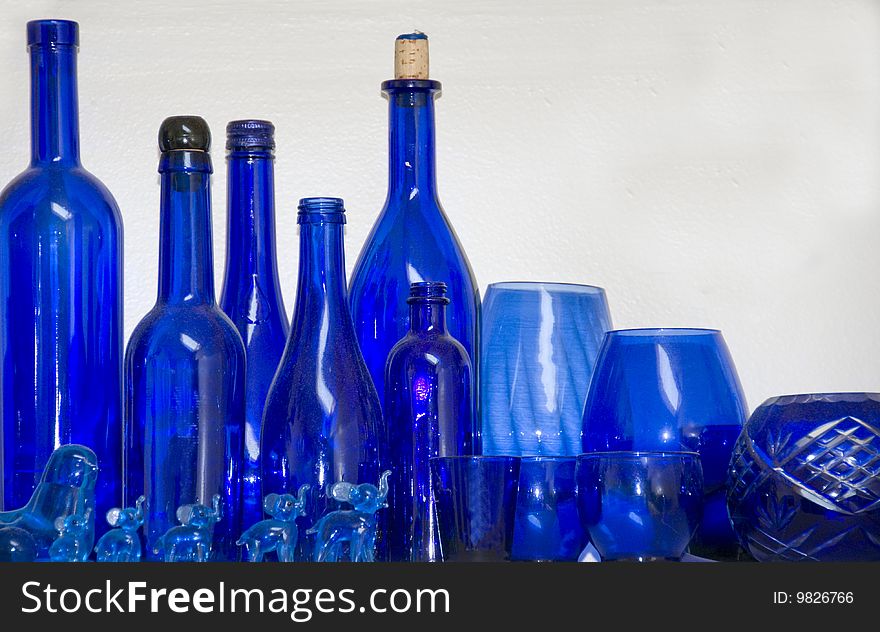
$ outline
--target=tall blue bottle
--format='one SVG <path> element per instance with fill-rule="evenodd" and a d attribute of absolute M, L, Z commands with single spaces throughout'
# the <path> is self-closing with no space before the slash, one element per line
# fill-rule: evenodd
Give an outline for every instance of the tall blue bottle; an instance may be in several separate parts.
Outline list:
<path fill-rule="evenodd" d="M 446 298 L 447 286 L 440 281 L 411 284 L 409 331 L 393 348 L 388 357 L 385 380 L 385 402 L 387 437 L 387 462 L 391 471 L 389 498 L 390 523 L 387 530 L 390 561 L 440 561 L 441 557 L 431 486 L 429 458 L 473 454 L 474 438 L 478 431 L 473 415 L 473 371 L 466 350 L 447 332 L 446 311 L 450 301 Z"/>
<path fill-rule="evenodd" d="M 382 89 L 389 102 L 390 150 L 388 195 L 383 209 L 355 265 L 350 288 L 350 305 L 361 349 L 378 391 L 384 393 L 384 370 L 389 351 L 409 330 L 409 310 L 407 304 L 411 283 L 427 281 L 445 281 L 451 302 L 448 311 L 448 332 L 464 346 L 476 369 L 478 345 L 479 290 L 466 256 L 440 204 L 436 191 L 435 158 L 434 101 L 442 85 L 432 79 L 398 79 L 383 82 Z M 423 59 L 422 69 L 426 67 L 427 42 L 421 33 L 398 37 L 397 69 L 402 68 L 400 51 L 413 44 L 412 54 Z M 398 76 L 408 74 L 428 76 L 426 72 L 413 73 L 397 72 Z"/>
<path fill-rule="evenodd" d="M 311 485 L 301 526 L 296 560 L 312 560 L 312 537 L 304 532 L 330 508 L 325 493 L 328 485 L 339 481 L 379 484 L 382 419 L 378 397 L 358 346 L 346 299 L 343 229 L 345 221 L 343 201 L 337 198 L 305 198 L 299 203 L 300 249 L 297 294 L 291 328 L 280 366 L 271 386 L 264 411 L 262 431 L 262 476 L 264 493 L 295 493 L 303 483 Z M 376 559 L 384 559 L 384 546 L 380 541 Z"/>
<path fill-rule="evenodd" d="M 241 531 L 241 482 L 242 438 L 244 427 L 245 352 L 239 332 L 215 302 L 211 232 L 209 130 L 204 120 L 193 115 L 166 118 L 159 131 L 161 199 L 159 282 L 157 303 L 135 328 L 126 351 L 126 414 L 125 443 L 126 501 L 130 506 L 142 492 L 146 498 L 145 533 L 147 560 L 161 559 L 154 552 L 159 537 L 176 524 L 176 510 L 183 504 L 199 503 L 211 507 L 213 494 L 221 495 L 222 516 L 214 527 L 212 560 L 236 560 L 238 553 L 235 541 Z"/>
<path fill-rule="evenodd" d="M 39 20 L 27 24 L 27 38 L 31 64 L 31 162 L 28 168 L 5 188 L 0 197 L 0 403 L 2 418 L 3 461 L 0 476 L 0 506 L 12 510 L 26 505 L 53 450 L 66 443 L 88 445 L 97 455 L 100 471 L 96 493 L 97 515 L 121 502 L 122 372 L 122 222 L 116 203 L 105 187 L 80 164 L 76 72 L 78 25 L 71 21 Z M 95 520 L 99 534 L 107 529 L 104 519 Z"/>
<path fill-rule="evenodd" d="M 220 306 L 237 328 L 244 342 L 247 360 L 245 399 L 244 454 L 242 465 L 242 523 L 246 528 L 263 518 L 263 505 L 260 478 L 260 434 L 263 410 L 267 394 L 284 349 L 289 327 L 278 276 L 276 254 L 274 195 L 274 126 L 269 121 L 253 120 L 231 121 L 227 126 L 228 196 L 228 221 L 226 267 Z"/>

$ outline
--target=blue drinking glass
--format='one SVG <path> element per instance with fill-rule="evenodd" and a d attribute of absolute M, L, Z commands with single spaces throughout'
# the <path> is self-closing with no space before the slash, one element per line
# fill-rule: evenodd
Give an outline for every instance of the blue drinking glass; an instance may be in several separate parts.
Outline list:
<path fill-rule="evenodd" d="M 340 482 L 375 485 L 380 478 L 385 433 L 378 396 L 358 345 L 347 302 L 345 283 L 344 237 L 345 209 L 341 198 L 304 198 L 299 203 L 300 248 L 297 293 L 292 324 L 281 362 L 268 394 L 264 411 L 261 439 L 262 486 L 265 494 L 295 493 L 305 484 L 309 485 L 303 515 L 300 521 L 296 561 L 313 561 L 315 534 L 308 531 L 327 512 L 340 508 L 337 501 L 326 496 L 327 487 Z M 386 560 L 385 515 L 383 510 L 377 514 L 378 532 L 376 560 Z"/>
<path fill-rule="evenodd" d="M 608 332 L 601 348 L 583 414 L 583 452 L 610 451 L 694 451 L 700 454 L 704 476 L 705 511 L 703 520 L 690 552 L 704 557 L 727 558 L 736 556 L 738 547 L 726 507 L 727 469 L 734 446 L 746 416 L 746 403 L 731 356 L 720 332 L 706 329 L 634 329 Z"/>
<path fill-rule="evenodd" d="M 382 90 L 389 103 L 389 185 L 385 204 L 369 235 L 355 264 L 350 284 L 349 301 L 358 341 L 377 391 L 384 394 L 385 367 L 389 352 L 409 330 L 409 308 L 407 304 L 411 283 L 441 280 L 447 284 L 450 303 L 447 313 L 447 324 L 450 335 L 464 347 L 474 367 L 478 372 L 479 289 L 465 252 L 439 200 L 436 180 L 434 99 L 440 94 L 440 81 L 396 79 L 383 82 Z"/>
<path fill-rule="evenodd" d="M 512 554 L 512 559 L 523 561 L 576 561 L 585 544 L 585 538 L 578 514 L 577 504 L 576 457 L 523 457 L 521 461 Z"/>
<path fill-rule="evenodd" d="M 679 560 L 684 553 L 700 521 L 703 507 L 703 478 L 699 455 L 694 452 L 597 452 L 579 456 L 577 464 L 578 505 L 583 526 L 604 561 L 646 561 Z"/>
<path fill-rule="evenodd" d="M 519 457 L 491 456 L 451 456 L 431 458 L 430 463 L 432 482 L 443 561 L 448 562 L 494 562 L 510 560 L 512 551 L 520 461 Z"/>
<path fill-rule="evenodd" d="M 179 515 L 193 516 L 214 507 L 217 495 L 219 510 L 210 517 L 213 540 L 212 561 L 236 561 L 239 551 L 234 542 L 241 532 L 241 468 L 244 425 L 245 350 L 237 329 L 215 302 L 210 197 L 210 132 L 204 119 L 192 116 L 166 118 L 159 131 L 161 204 L 158 298 L 154 306 L 135 327 L 126 350 L 125 504 L 132 507 L 140 495 L 146 496 L 144 531 L 148 561 L 160 559 L 157 548 L 163 535 L 175 526 Z"/>
<path fill-rule="evenodd" d="M 481 403 L 483 454 L 565 456 L 573 457 L 581 452 L 581 421 L 589 383 L 604 334 L 612 326 L 604 290 L 582 284 L 509 282 L 489 285 L 483 304 L 481 345 Z"/>
<path fill-rule="evenodd" d="M 782 396 L 769 399 L 753 412 L 738 440 L 730 466 L 729 505 L 734 527 L 744 548 L 758 561 L 880 561 L 880 393 L 822 393 Z"/>
<path fill-rule="evenodd" d="M 473 416 L 473 372 L 470 360 L 461 344 L 450 336 L 446 324 L 446 311 L 449 304 L 446 285 L 440 281 L 412 284 L 410 299 L 410 330 L 391 351 L 387 362 L 385 403 L 387 434 L 387 463 L 392 472 L 388 508 L 390 519 L 388 534 L 390 561 L 439 561 L 440 555 L 428 462 L 431 457 L 473 454 L 474 438 L 479 432 Z"/>
<path fill-rule="evenodd" d="M 242 523 L 250 526 L 263 518 L 263 499 L 260 476 L 260 438 L 263 410 L 268 391 L 279 364 L 289 330 L 278 274 L 276 256 L 274 188 L 274 127 L 271 122 L 259 120 L 231 121 L 227 126 L 228 196 L 228 221 L 226 266 L 220 306 L 237 328 L 245 345 L 247 365 L 245 397 L 244 456 L 242 470 Z"/>
<path fill-rule="evenodd" d="M 76 65 L 79 40 L 77 23 L 63 20 L 36 20 L 26 26 L 31 69 L 31 164 L 0 193 L 0 346 L 3 350 L 0 383 L 2 421 L 0 483 L 0 508 L 15 509 L 28 503 L 54 450 L 65 444 L 82 444 L 97 454 L 101 472 L 96 492 L 97 513 L 101 516 L 122 501 L 122 220 L 116 203 L 106 187 L 81 165 Z M 99 535 L 107 529 L 106 523 L 100 518 L 96 526 Z"/>

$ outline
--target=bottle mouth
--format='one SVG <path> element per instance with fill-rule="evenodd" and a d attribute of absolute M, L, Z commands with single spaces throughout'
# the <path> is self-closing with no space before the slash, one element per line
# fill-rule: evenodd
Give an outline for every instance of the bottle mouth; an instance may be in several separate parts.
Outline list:
<path fill-rule="evenodd" d="M 442 85 L 440 81 L 429 79 L 391 79 L 382 82 L 381 87 L 383 94 L 387 97 L 393 94 L 403 92 L 411 92 L 432 93 L 435 97 L 439 97 L 442 90 Z"/>
<path fill-rule="evenodd" d="M 79 47 L 79 27 L 77 22 L 68 20 L 48 19 L 34 20 L 27 23 L 27 47 L 40 46 L 66 46 Z"/>
<path fill-rule="evenodd" d="M 346 223 L 345 216 L 344 202 L 342 198 L 328 197 L 310 197 L 300 199 L 298 206 L 298 224 L 313 223 L 337 223 L 342 224 Z"/>
<path fill-rule="evenodd" d="M 227 136 L 226 147 L 227 151 L 274 151 L 275 147 L 274 133 L 276 128 L 270 121 L 255 119 L 230 121 L 227 125 L 226 130 Z"/>
<path fill-rule="evenodd" d="M 425 281 L 427 282 L 415 282 L 410 285 L 410 295 L 406 302 L 410 304 L 429 301 L 443 304 L 447 304 L 451 301 L 446 297 L 447 290 L 447 286 L 445 282 Z"/>

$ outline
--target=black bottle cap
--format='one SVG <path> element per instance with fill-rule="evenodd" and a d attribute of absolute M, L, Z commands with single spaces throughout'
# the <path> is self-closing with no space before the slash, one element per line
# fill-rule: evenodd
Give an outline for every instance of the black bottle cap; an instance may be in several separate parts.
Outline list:
<path fill-rule="evenodd" d="M 206 121 L 198 116 L 173 116 L 165 119 L 160 126 L 158 139 L 160 151 L 164 152 L 178 150 L 203 151 L 207 152 L 210 148 L 211 136 L 209 127 Z"/>

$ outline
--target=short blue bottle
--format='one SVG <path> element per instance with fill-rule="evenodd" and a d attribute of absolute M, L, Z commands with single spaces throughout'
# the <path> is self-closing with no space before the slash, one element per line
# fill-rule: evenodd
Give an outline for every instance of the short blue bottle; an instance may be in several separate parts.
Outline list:
<path fill-rule="evenodd" d="M 27 40 L 31 66 L 31 162 L 27 169 L 9 184 L 0 195 L 0 410 L 3 418 L 0 440 L 0 508 L 15 509 L 28 503 L 54 450 L 65 444 L 81 444 L 96 452 L 101 472 L 96 491 L 97 514 L 101 515 L 121 502 L 122 379 L 122 222 L 117 205 L 108 190 L 80 164 L 76 64 L 79 36 L 77 23 L 63 20 L 37 20 L 27 24 Z M 97 521 L 98 535 L 108 528 L 102 519 Z"/>
<path fill-rule="evenodd" d="M 242 438 L 244 430 L 245 349 L 237 329 L 216 303 L 214 291 L 210 201 L 210 132 L 204 120 L 191 115 L 166 118 L 159 132 L 161 199 L 159 283 L 157 303 L 135 328 L 126 351 L 126 400 L 125 459 L 127 504 L 131 506 L 142 493 L 146 499 L 144 530 L 148 560 L 160 560 L 161 538 L 176 522 L 177 509 L 184 505 L 214 506 L 214 495 L 219 495 L 219 518 L 213 526 L 211 560 L 237 560 L 238 552 L 235 542 L 241 531 L 241 484 Z"/>
<path fill-rule="evenodd" d="M 268 395 L 263 416 L 261 457 L 264 494 L 296 493 L 304 484 L 310 485 L 299 527 L 296 561 L 312 561 L 315 534 L 305 534 L 329 510 L 340 508 L 324 494 L 329 485 L 342 481 L 353 484 L 377 482 L 380 474 L 380 441 L 383 431 L 379 399 L 359 349 L 346 298 L 343 229 L 345 221 L 343 201 L 337 198 L 305 198 L 299 203 L 300 247 L 297 293 L 291 329 L 280 365 Z M 384 559 L 385 552 L 380 526 L 380 540 L 377 544 L 377 559 Z"/>
<path fill-rule="evenodd" d="M 429 458 L 473 454 L 474 439 L 479 433 L 473 414 L 473 372 L 470 360 L 464 347 L 448 333 L 446 314 L 448 303 L 446 283 L 440 282 L 423 282 L 411 284 L 409 303 L 409 332 L 391 349 L 386 366 L 385 397 L 388 466 L 391 471 L 389 505 L 388 547 L 391 561 L 440 561 L 441 557 L 431 485 Z"/>
<path fill-rule="evenodd" d="M 247 360 L 245 397 L 244 456 L 242 463 L 242 522 L 246 527 L 263 519 L 263 498 L 260 481 L 260 434 L 263 410 L 267 394 L 282 355 L 289 329 L 277 270 L 274 197 L 274 127 L 271 122 L 260 120 L 239 120 L 228 123 L 226 144 L 228 170 L 227 191 L 228 209 L 226 265 L 220 306 L 235 325 L 244 342 Z"/>
<path fill-rule="evenodd" d="M 383 82 L 382 89 L 389 102 L 389 187 L 385 204 L 356 262 L 350 287 L 350 305 L 360 345 L 378 392 L 383 393 L 385 365 L 390 349 L 409 331 L 409 308 L 407 304 L 411 282 L 440 281 L 447 283 L 450 302 L 447 317 L 449 334 L 462 344 L 477 369 L 478 363 L 479 289 L 465 253 L 439 201 L 436 182 L 434 98 L 440 94 L 441 82 L 428 79 L 397 78 Z M 424 34 L 400 35 L 397 42 L 401 50 L 408 42 L 416 41 L 423 56 L 428 52 Z"/>

